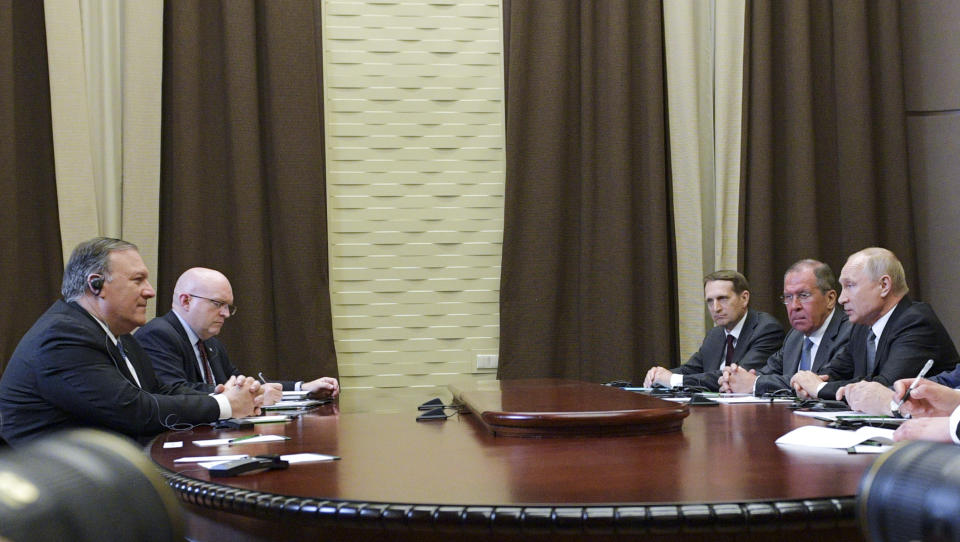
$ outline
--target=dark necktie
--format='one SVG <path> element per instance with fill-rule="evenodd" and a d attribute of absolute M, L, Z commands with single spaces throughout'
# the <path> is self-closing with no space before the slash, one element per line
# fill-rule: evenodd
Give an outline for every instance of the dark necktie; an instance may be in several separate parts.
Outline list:
<path fill-rule="evenodd" d="M 811 355 L 813 343 L 811 339 L 808 336 L 804 341 L 801 353 L 800 363 L 799 370 L 803 371 L 807 371 L 811 370 L 812 364 Z"/>
<path fill-rule="evenodd" d="M 867 369 L 866 376 L 868 377 L 872 376 L 875 368 L 876 345 L 875 341 L 876 337 L 871 328 L 867 338 L 866 353 Z"/>
<path fill-rule="evenodd" d="M 734 345 L 735 337 L 731 334 L 727 334 L 726 341 L 726 354 L 725 361 L 727 365 L 731 364 L 733 359 L 734 349 Z"/>
<path fill-rule="evenodd" d="M 215 386 L 216 384 L 211 367 L 208 361 L 206 349 L 202 340 L 198 338 L 197 346 L 203 366 L 203 373 L 204 382 L 209 385 Z"/>

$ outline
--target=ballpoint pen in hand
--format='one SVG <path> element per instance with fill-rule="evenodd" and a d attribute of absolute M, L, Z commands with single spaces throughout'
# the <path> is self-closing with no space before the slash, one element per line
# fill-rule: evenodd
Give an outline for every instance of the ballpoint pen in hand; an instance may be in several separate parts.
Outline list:
<path fill-rule="evenodd" d="M 923 367 L 917 376 L 908 388 L 901 399 L 897 403 L 897 411 L 900 407 L 908 399 L 911 392 L 917 386 L 920 381 L 931 368 L 933 366 L 934 360 L 930 358 Z"/>

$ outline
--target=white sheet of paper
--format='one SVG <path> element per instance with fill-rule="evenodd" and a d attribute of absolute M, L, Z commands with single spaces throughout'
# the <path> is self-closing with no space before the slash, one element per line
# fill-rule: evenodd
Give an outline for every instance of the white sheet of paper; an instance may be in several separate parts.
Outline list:
<path fill-rule="evenodd" d="M 801 416 L 812 417 L 820 419 L 828 419 L 832 421 L 836 420 L 838 416 L 850 416 L 863 415 L 863 413 L 858 411 L 847 411 L 829 412 L 803 411 L 795 410 L 794 413 Z"/>
<path fill-rule="evenodd" d="M 179 458 L 174 460 L 174 463 L 181 463 L 194 462 L 198 463 L 203 462 L 221 462 L 246 458 L 249 456 L 245 454 L 238 454 L 236 455 L 208 456 L 196 456 Z"/>
<path fill-rule="evenodd" d="M 300 463 L 326 461 L 338 460 L 337 456 L 313 453 L 299 453 L 297 454 L 281 455 L 281 459 L 287 461 L 291 464 Z"/>
<path fill-rule="evenodd" d="M 163 448 L 167 449 L 172 448 L 182 448 L 183 446 L 183 442 L 181 441 L 170 441 L 164 443 Z"/>
<path fill-rule="evenodd" d="M 233 443 L 232 445 L 253 444 L 259 443 L 281 441 L 288 440 L 289 437 L 278 435 L 259 435 L 253 438 L 249 438 Z M 209 447 L 225 445 L 231 445 L 231 443 L 232 438 L 222 438 L 218 439 L 198 440 L 192 442 L 194 445 L 200 447 Z"/>
<path fill-rule="evenodd" d="M 846 449 L 860 444 L 871 439 L 887 443 L 892 443 L 894 430 L 872 427 L 862 427 L 854 431 L 836 429 L 819 426 L 810 425 L 795 429 L 775 440 L 776 444 L 795 445 L 826 448 L 837 448 Z"/>

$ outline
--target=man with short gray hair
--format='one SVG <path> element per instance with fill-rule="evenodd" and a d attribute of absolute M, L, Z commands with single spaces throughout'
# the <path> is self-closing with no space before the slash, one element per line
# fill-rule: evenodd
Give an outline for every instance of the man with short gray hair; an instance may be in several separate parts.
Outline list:
<path fill-rule="evenodd" d="M 259 411 L 259 385 L 255 380 L 243 377 L 233 379 L 214 396 L 181 387 L 165 386 L 158 381 L 148 357 L 130 333 L 145 322 L 146 304 L 156 294 L 148 279 L 148 271 L 135 245 L 118 239 L 95 238 L 77 245 L 65 269 L 62 287 L 63 300 L 56 301 L 37 321 L 20 341 L 0 380 L 0 435 L 10 443 L 16 445 L 61 429 L 83 426 L 101 427 L 136 438 L 145 438 L 175 427 L 213 422 L 220 418 L 253 415 Z"/>
<path fill-rule="evenodd" d="M 910 300 L 903 266 L 892 252 L 884 248 L 872 247 L 857 252 L 849 257 L 840 274 L 841 294 L 838 300 L 854 325 L 846 348 L 831 361 L 829 372 L 821 376 L 808 371 L 799 371 L 790 381 L 799 396 L 812 396 L 827 399 L 847 399 L 855 409 L 862 391 L 874 395 L 874 391 L 890 387 L 899 379 L 915 377 L 928 359 L 935 360 L 930 377 L 955 366 L 960 359 L 949 335 L 929 304 Z"/>

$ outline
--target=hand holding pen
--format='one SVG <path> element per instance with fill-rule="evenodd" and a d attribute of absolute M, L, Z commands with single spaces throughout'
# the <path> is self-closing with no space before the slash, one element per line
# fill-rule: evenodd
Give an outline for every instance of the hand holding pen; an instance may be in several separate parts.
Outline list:
<path fill-rule="evenodd" d="M 898 411 L 904 402 L 908 400 L 911 393 L 917 386 L 926 374 L 932 367 L 934 363 L 934 359 L 929 359 L 925 364 L 917 376 L 910 385 L 896 405 L 897 406 L 896 410 Z"/>

